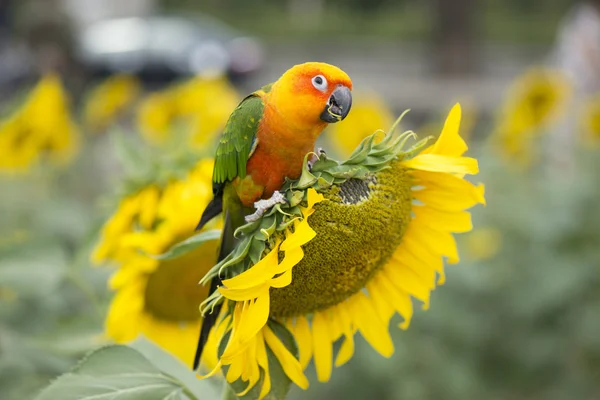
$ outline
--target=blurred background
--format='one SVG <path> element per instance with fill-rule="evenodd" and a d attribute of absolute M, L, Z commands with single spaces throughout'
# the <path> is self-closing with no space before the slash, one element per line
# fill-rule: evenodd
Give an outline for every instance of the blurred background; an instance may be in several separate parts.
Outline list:
<path fill-rule="evenodd" d="M 257 0 L 252 2 L 240 0 L 0 0 L 0 392 L 5 400 L 30 399 L 53 378 L 66 371 L 87 351 L 111 340 L 130 340 L 103 329 L 116 290 L 122 290 L 124 283 L 107 283 L 113 273 L 126 268 L 136 270 L 142 292 L 138 299 L 146 317 L 177 334 L 193 321 L 170 315 L 167 305 L 154 314 L 150 281 L 154 272 L 165 266 L 132 259 L 123 249 L 144 247 L 126 233 L 160 233 L 135 207 L 167 220 L 172 216 L 160 207 L 185 206 L 192 226 L 202 213 L 189 193 L 175 188 L 199 178 L 192 170 L 198 161 L 212 155 L 218 133 L 241 97 L 278 77 L 290 66 L 307 61 L 325 61 L 341 67 L 353 78 L 355 103 L 348 119 L 323 134 L 322 145 L 336 157 L 346 157 L 362 138 L 378 129 L 388 129 L 402 110 L 411 109 L 401 126 L 422 136 L 439 134 L 447 111 L 459 100 L 464 108 L 461 130 L 482 170 L 475 180 L 486 183 L 487 207 L 474 210 L 474 232 L 457 236 L 462 262 L 448 268 L 448 282 L 433 293 L 430 311 L 416 313 L 409 331 L 393 330 L 397 353 L 384 360 L 360 338 L 355 358 L 334 372 L 331 383 L 320 385 L 309 367 L 310 391 L 292 390 L 291 398 L 412 399 L 600 399 L 600 151 L 600 1 L 552 0 Z M 159 253 L 178 237 L 172 236 L 153 249 Z M 164 293 L 179 293 L 179 286 L 165 284 Z M 186 299 L 168 304 L 180 310 Z M 176 270 L 187 271 L 196 265 L 189 263 Z M 138 331 L 153 340 L 149 329 Z"/>

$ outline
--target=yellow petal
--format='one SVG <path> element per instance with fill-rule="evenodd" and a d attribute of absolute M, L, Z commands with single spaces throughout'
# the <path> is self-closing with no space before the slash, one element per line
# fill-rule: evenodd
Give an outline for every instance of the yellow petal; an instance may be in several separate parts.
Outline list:
<path fill-rule="evenodd" d="M 287 349 L 279 339 L 268 326 L 265 326 L 263 333 L 267 344 L 272 351 L 282 367 L 287 376 L 298 386 L 303 389 L 307 389 L 309 385 L 308 379 L 307 379 L 302 370 L 300 363 L 296 359 Z"/>
<path fill-rule="evenodd" d="M 367 285 L 369 296 L 380 320 L 383 321 L 389 321 L 396 311 L 395 311 L 394 307 L 391 306 L 381 290 L 375 285 Z"/>
<path fill-rule="evenodd" d="M 276 278 L 272 279 L 270 282 L 270 286 L 274 288 L 282 288 L 287 286 L 291 284 L 292 280 L 292 270 L 290 269 L 285 272 L 281 275 Z"/>
<path fill-rule="evenodd" d="M 245 310 L 243 310 L 239 329 L 236 335 L 236 339 L 243 343 L 253 340 L 257 334 L 266 324 L 269 316 L 270 302 L 269 291 L 267 290 L 254 301 L 249 301 Z"/>
<path fill-rule="evenodd" d="M 264 398 L 270 391 L 271 387 L 271 383 L 269 370 L 268 357 L 266 350 L 265 341 L 262 331 L 257 334 L 257 358 L 259 366 L 263 368 L 264 374 L 264 378 L 263 383 L 259 397 L 259 400 Z"/>
<path fill-rule="evenodd" d="M 354 353 L 354 344 L 353 335 L 347 335 L 344 340 L 342 344 L 336 357 L 335 364 L 336 367 L 340 367 L 351 359 Z"/>
<path fill-rule="evenodd" d="M 321 382 L 328 382 L 331 376 L 333 359 L 332 348 L 332 344 L 329 333 L 327 320 L 324 312 L 318 312 L 314 314 L 312 321 L 312 332 L 314 355 L 314 361 L 318 380 Z"/>
<path fill-rule="evenodd" d="M 296 340 L 299 350 L 299 361 L 303 369 L 305 369 L 310 361 L 312 354 L 312 335 L 310 329 L 309 323 L 305 316 L 297 316 L 296 319 L 295 324 L 293 328 L 293 334 Z"/>
<path fill-rule="evenodd" d="M 449 233 L 436 230 L 422 224 L 415 219 L 411 224 L 414 227 L 413 234 L 414 239 L 421 242 L 431 253 L 447 257 L 448 263 L 455 264 L 459 262 L 459 257 L 456 243 L 454 237 Z"/>
<path fill-rule="evenodd" d="M 431 198 L 435 195 L 443 197 L 437 200 L 437 203 L 442 203 L 450 197 L 455 199 L 460 202 L 464 203 L 471 204 L 469 207 L 478 203 L 486 205 L 484 194 L 485 190 L 483 185 L 476 186 L 469 182 L 459 177 L 450 174 L 420 171 L 413 171 L 412 173 L 417 185 L 424 186 L 425 189 L 413 190 L 413 195 L 417 196 L 422 192 L 431 193 Z M 439 207 L 441 210 L 458 211 L 452 208 Z M 435 202 L 436 198 L 431 200 Z"/>
<path fill-rule="evenodd" d="M 406 268 L 416 275 L 426 288 L 427 287 L 431 292 L 435 287 L 435 271 L 436 273 L 435 265 L 429 265 L 417 258 L 410 252 L 403 249 L 400 251 L 396 251 L 388 263 L 389 267 L 399 269 Z M 436 258 L 436 264 L 442 264 L 441 258 Z"/>
<path fill-rule="evenodd" d="M 305 244 L 311 240 L 316 236 L 316 232 L 309 226 L 307 219 L 305 219 L 295 225 L 295 229 L 293 233 L 286 238 L 282 243 L 280 247 L 280 251 L 286 251 L 294 248 L 299 247 Z"/>
<path fill-rule="evenodd" d="M 394 351 L 394 347 L 387 326 L 389 321 L 381 321 L 369 298 L 363 292 L 359 292 L 351 298 L 348 303 L 351 308 L 351 314 L 354 322 L 364 338 L 370 345 L 384 357 L 390 357 Z"/>
<path fill-rule="evenodd" d="M 198 374 L 197 377 L 200 379 L 205 379 L 214 376 L 221 368 L 223 364 L 220 360 L 215 367 L 207 374 L 203 375 Z"/>
<path fill-rule="evenodd" d="M 353 338 L 354 334 L 350 315 L 347 309 L 347 302 L 339 303 L 334 311 L 338 315 L 340 323 L 342 326 L 342 331 L 344 332 L 345 338 L 336 357 L 335 366 L 338 367 L 346 363 L 353 356 L 354 350 L 354 342 Z"/>
<path fill-rule="evenodd" d="M 434 154 L 458 157 L 465 153 L 468 148 L 465 142 L 460 136 L 459 131 L 461 119 L 461 106 L 457 102 L 451 110 L 445 122 L 444 127 L 438 139 L 434 145 L 422 152 L 422 154 Z"/>
<path fill-rule="evenodd" d="M 324 196 L 323 195 L 318 193 L 315 189 L 311 188 L 309 188 L 307 192 L 307 200 L 308 206 L 307 204 L 307 209 L 312 209 L 316 203 L 318 203 L 324 200 Z"/>
<path fill-rule="evenodd" d="M 402 164 L 407 168 L 426 171 L 462 174 L 477 174 L 479 171 L 477 159 L 466 157 L 456 157 L 434 154 L 420 154 L 409 160 L 402 161 Z"/>
<path fill-rule="evenodd" d="M 239 302 L 254 299 L 260 296 L 266 290 L 268 290 L 269 286 L 269 282 L 266 282 L 261 285 L 245 289 L 236 289 L 232 290 L 228 288 L 222 287 L 217 288 L 224 297 L 233 301 Z"/>
<path fill-rule="evenodd" d="M 431 289 L 428 287 L 429 282 L 423 282 L 420 277 L 411 270 L 400 266 L 396 266 L 388 264 L 382 269 L 382 274 L 398 289 L 416 298 L 424 303 L 423 309 L 427 309 L 429 305 Z"/>
<path fill-rule="evenodd" d="M 226 376 L 226 380 L 230 383 L 234 382 L 239 379 L 242 374 L 242 368 L 244 364 L 244 354 L 240 354 L 239 356 L 232 361 L 227 372 Z"/>
<path fill-rule="evenodd" d="M 471 214 L 465 211 L 453 212 L 448 212 L 424 206 L 413 206 L 412 209 L 416 219 L 418 219 L 424 224 L 430 227 L 450 232 L 459 233 L 463 233 L 472 230 Z"/>
<path fill-rule="evenodd" d="M 414 235 L 412 232 L 419 229 L 419 226 L 414 227 L 410 224 L 404 236 L 404 245 L 402 248 L 411 254 L 415 258 L 422 262 L 422 265 L 431 266 L 439 275 L 437 285 L 443 285 L 445 281 L 445 276 L 444 265 L 440 255 L 435 252 L 432 252 L 429 247 L 415 239 Z M 402 255 L 398 256 L 402 258 Z"/>
<path fill-rule="evenodd" d="M 285 253 L 284 259 L 282 260 L 281 264 L 279 264 L 275 270 L 275 274 L 279 274 L 287 271 L 291 271 L 292 268 L 299 263 L 304 256 L 304 253 L 301 247 L 296 247 L 294 248 L 288 249 Z"/>
<path fill-rule="evenodd" d="M 393 266 L 389 264 L 382 270 L 382 274 L 398 289 L 416 298 L 424 303 L 423 309 L 428 309 L 429 305 L 431 289 L 427 286 L 429 282 L 422 282 L 420 278 L 411 270 L 400 265 Z"/>
<path fill-rule="evenodd" d="M 277 243 L 270 252 L 256 264 L 242 273 L 230 279 L 227 279 L 222 282 L 224 286 L 229 289 L 246 289 L 258 286 L 260 286 L 272 278 L 275 273 L 274 271 L 278 264 L 278 244 Z"/>
<path fill-rule="evenodd" d="M 251 341 L 245 354 L 245 365 L 244 363 L 245 370 L 245 374 L 242 374 L 242 378 L 248 381 L 247 387 L 242 391 L 235 394 L 240 397 L 243 396 L 249 392 L 256 384 L 260 379 L 260 371 L 257 360 L 256 347 L 256 338 Z"/>
<path fill-rule="evenodd" d="M 140 205 L 139 222 L 141 226 L 145 229 L 151 229 L 154 222 L 157 210 L 157 206 L 159 201 L 159 190 L 157 186 L 152 185 L 146 188 L 140 195 Z"/>

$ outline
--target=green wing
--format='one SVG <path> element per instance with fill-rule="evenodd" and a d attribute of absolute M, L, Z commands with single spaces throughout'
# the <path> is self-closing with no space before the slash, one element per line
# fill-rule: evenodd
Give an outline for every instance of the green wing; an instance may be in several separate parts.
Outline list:
<path fill-rule="evenodd" d="M 246 177 L 246 164 L 257 144 L 256 134 L 263 114 L 264 104 L 260 96 L 266 92 L 266 88 L 270 88 L 270 84 L 262 89 L 244 98 L 231 115 L 224 129 L 217 148 L 213 176 L 213 182 L 219 184 L 232 180 L 238 176 L 242 178 Z"/>

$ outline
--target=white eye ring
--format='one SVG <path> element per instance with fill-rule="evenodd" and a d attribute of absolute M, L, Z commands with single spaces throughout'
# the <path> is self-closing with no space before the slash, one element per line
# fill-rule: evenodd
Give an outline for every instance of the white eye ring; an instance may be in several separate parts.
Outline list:
<path fill-rule="evenodd" d="M 327 80 L 326 79 L 323 75 L 317 75 L 312 78 L 312 83 L 315 88 L 323 92 L 327 90 L 328 84 Z"/>

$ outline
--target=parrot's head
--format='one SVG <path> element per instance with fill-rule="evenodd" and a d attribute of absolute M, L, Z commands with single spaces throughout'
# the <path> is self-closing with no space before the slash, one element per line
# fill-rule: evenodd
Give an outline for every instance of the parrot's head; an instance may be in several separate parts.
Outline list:
<path fill-rule="evenodd" d="M 292 67 L 274 84 L 272 89 L 274 104 L 277 108 L 279 113 L 289 122 L 298 127 L 316 127 L 343 120 L 349 113 L 352 103 L 352 82 L 349 76 L 339 68 L 325 63 L 315 62 L 309 62 Z"/>

